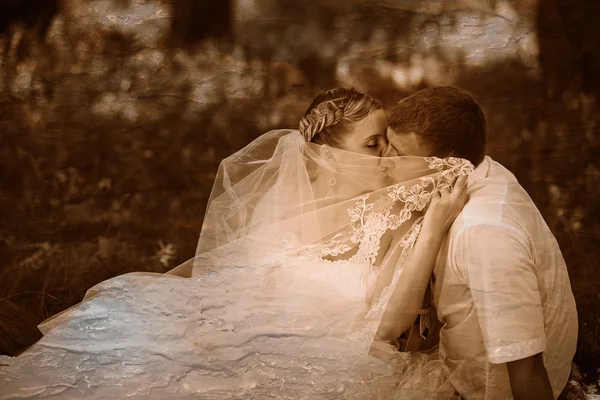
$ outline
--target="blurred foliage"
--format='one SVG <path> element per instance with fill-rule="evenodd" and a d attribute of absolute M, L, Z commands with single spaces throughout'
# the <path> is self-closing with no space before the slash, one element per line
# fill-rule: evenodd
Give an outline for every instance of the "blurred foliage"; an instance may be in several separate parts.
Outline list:
<path fill-rule="evenodd" d="M 212 181 L 220 160 L 270 128 L 295 127 L 306 106 L 320 89 L 350 85 L 380 98 L 386 106 L 425 86 L 451 84 L 472 92 L 487 113 L 490 135 L 489 154 L 513 171 L 534 199 L 555 234 L 567 260 L 580 316 L 580 346 L 575 359 L 588 383 L 597 381 L 600 356 L 600 251 L 600 198 L 598 114 L 600 51 L 597 47 L 599 4 L 588 0 L 511 0 L 393 1 L 327 0 L 318 4 L 275 0 L 234 0 L 219 2 L 184 0 L 70 0 L 41 2 L 0 0 L 0 210 L 0 352 L 14 355 L 40 337 L 35 325 L 49 316 L 78 302 L 89 287 L 107 278 L 130 271 L 166 271 L 193 255 Z"/>

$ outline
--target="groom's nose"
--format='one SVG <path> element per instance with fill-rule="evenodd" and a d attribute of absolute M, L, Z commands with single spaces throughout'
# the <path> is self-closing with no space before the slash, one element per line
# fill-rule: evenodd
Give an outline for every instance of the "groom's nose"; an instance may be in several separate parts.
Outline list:
<path fill-rule="evenodd" d="M 391 144 L 388 144 L 388 145 L 384 150 L 382 154 L 382 157 L 394 157 L 399 155 L 395 149 Z"/>

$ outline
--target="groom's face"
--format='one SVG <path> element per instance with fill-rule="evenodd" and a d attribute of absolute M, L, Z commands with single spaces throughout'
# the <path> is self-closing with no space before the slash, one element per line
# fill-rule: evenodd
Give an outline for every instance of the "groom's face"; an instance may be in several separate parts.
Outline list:
<path fill-rule="evenodd" d="M 413 132 L 397 132 L 388 126 L 387 133 L 387 137 L 388 145 L 382 156 L 386 157 L 403 156 L 411 156 L 428 157 L 432 155 L 427 147 L 419 136 Z"/>

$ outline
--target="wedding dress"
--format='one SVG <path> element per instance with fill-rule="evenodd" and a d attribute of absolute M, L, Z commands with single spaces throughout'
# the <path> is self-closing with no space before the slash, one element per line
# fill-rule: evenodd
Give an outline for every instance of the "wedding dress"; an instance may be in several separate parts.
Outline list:
<path fill-rule="evenodd" d="M 466 160 L 411 157 L 375 158 L 305 142 L 297 130 L 278 130 L 265 134 L 221 163 L 206 213 L 196 255 L 187 265 L 192 272 L 190 279 L 172 274 L 133 273 L 112 278 L 90 289 L 83 302 L 39 325 L 45 336 L 16 358 L 0 357 L 0 399 L 34 398 L 79 399 L 234 399 L 333 399 L 452 398 L 453 392 L 434 354 L 401 353 L 394 346 L 375 340 L 375 333 L 392 290 L 402 283 L 402 266 L 416 239 L 421 225 L 421 212 L 433 193 L 451 184 L 457 176 L 471 172 L 473 166 Z M 394 274 L 382 293 L 373 292 L 383 268 L 392 266 Z"/>

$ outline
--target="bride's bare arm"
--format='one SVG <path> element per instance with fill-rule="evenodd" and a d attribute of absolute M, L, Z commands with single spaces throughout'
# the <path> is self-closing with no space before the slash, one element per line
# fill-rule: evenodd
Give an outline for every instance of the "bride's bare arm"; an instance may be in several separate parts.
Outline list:
<path fill-rule="evenodd" d="M 467 200 L 467 194 L 466 187 L 467 177 L 459 177 L 452 192 L 446 190 L 431 200 L 431 204 L 425 215 L 421 231 L 417 240 L 404 265 L 400 282 L 396 285 L 384 312 L 377 334 L 378 339 L 386 341 L 396 340 L 400 335 L 411 327 L 415 320 L 421 307 L 425 293 L 436 259 L 444 238 L 453 222 L 464 206 Z"/>

